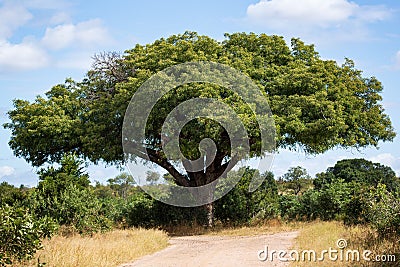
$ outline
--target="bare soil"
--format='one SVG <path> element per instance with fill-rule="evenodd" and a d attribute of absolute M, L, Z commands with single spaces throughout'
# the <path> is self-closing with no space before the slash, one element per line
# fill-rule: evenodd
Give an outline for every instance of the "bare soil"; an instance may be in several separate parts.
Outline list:
<path fill-rule="evenodd" d="M 287 266 L 288 262 L 278 260 L 276 255 L 272 262 L 270 258 L 265 261 L 260 261 L 258 257 L 258 252 L 268 246 L 268 250 L 290 250 L 293 245 L 294 238 L 299 234 L 296 230 L 291 232 L 285 232 L 267 235 L 247 236 L 194 236 L 174 237 L 170 239 L 170 246 L 163 250 L 139 259 L 131 263 L 121 265 L 121 267 L 187 267 L 219 266 L 217 267 L 246 266 Z"/>

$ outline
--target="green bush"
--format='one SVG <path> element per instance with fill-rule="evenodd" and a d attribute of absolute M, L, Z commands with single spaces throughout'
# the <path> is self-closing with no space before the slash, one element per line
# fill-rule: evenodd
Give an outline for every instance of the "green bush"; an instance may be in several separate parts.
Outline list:
<path fill-rule="evenodd" d="M 268 172 L 264 174 L 260 174 L 258 170 L 248 168 L 244 169 L 240 169 L 236 172 L 231 171 L 230 175 L 242 176 L 236 186 L 227 194 L 215 202 L 215 218 L 223 222 L 240 223 L 247 222 L 253 219 L 267 219 L 279 216 L 279 211 L 278 190 L 276 182 L 272 173 Z M 251 182 L 254 177 L 256 180 L 263 179 L 262 184 L 253 192 L 249 191 Z"/>
<path fill-rule="evenodd" d="M 343 219 L 346 214 L 346 209 L 351 198 L 351 188 L 349 184 L 340 179 L 338 180 L 334 180 L 332 183 L 326 184 L 319 190 L 311 189 L 306 191 L 301 195 L 297 196 L 291 195 L 282 195 L 280 198 L 280 206 L 282 217 L 289 219 L 310 220 L 318 218 L 322 220 Z"/>
<path fill-rule="evenodd" d="M 26 193 L 29 189 L 22 186 L 19 188 L 14 187 L 13 185 L 9 184 L 6 182 L 2 182 L 0 185 L 0 206 L 2 206 L 6 204 L 12 206 L 22 206 L 24 202 L 26 199 Z"/>
<path fill-rule="evenodd" d="M 0 209 L 0 265 L 4 266 L 15 263 L 17 261 L 22 261 L 31 259 L 34 255 L 36 251 L 42 248 L 41 243 L 42 238 L 50 237 L 56 228 L 56 224 L 50 219 L 46 217 L 38 220 L 26 210 L 22 208 L 15 208 L 4 204 Z"/>
<path fill-rule="evenodd" d="M 122 202 L 122 207 L 120 220 L 125 221 L 127 226 L 144 227 L 160 227 L 185 224 L 190 225 L 196 222 L 201 224 L 205 222 L 206 215 L 205 210 L 201 207 L 192 207 L 192 208 L 172 206 L 156 200 L 143 191 L 138 191 Z"/>
<path fill-rule="evenodd" d="M 112 225 L 112 221 L 108 219 L 103 210 L 101 201 L 88 189 L 81 189 L 73 185 L 69 185 L 64 191 L 59 194 L 59 197 L 47 197 L 42 195 L 40 191 L 34 192 L 31 196 L 31 201 L 30 206 L 38 218 L 50 217 L 57 221 L 59 225 L 63 225 L 69 227 L 73 230 L 83 234 L 91 234 L 91 233 L 110 229 Z"/>
<path fill-rule="evenodd" d="M 126 217 L 126 221 L 129 226 L 135 226 L 150 227 L 156 224 L 155 220 L 156 216 L 154 207 L 154 203 L 157 202 L 147 194 L 143 192 L 138 192 L 131 196 L 128 200 L 126 204 L 125 208 L 123 212 Z"/>
<path fill-rule="evenodd" d="M 367 212 L 370 218 L 370 224 L 377 229 L 380 234 L 384 236 L 391 237 L 395 235 L 400 236 L 400 199 L 395 197 L 392 193 L 388 191 L 385 185 L 379 184 L 377 188 L 372 188 L 366 198 L 366 206 Z"/>
<path fill-rule="evenodd" d="M 303 210 L 302 205 L 301 205 L 299 196 L 291 195 L 280 195 L 279 200 L 279 208 L 281 216 L 286 219 L 296 219 L 302 217 L 301 209 L 302 210 Z"/>
<path fill-rule="evenodd" d="M 350 193 L 351 191 L 348 183 L 345 183 L 343 179 L 338 179 L 331 183 L 326 185 L 320 191 L 316 203 L 315 212 L 318 217 L 323 220 L 339 219 L 343 219 L 347 205 L 349 202 L 351 197 Z"/>

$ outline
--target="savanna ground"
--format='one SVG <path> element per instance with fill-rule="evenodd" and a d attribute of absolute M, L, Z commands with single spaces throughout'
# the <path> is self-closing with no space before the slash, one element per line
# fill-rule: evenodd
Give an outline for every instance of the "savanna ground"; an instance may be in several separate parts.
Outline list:
<path fill-rule="evenodd" d="M 64 267 L 77 266 L 187 266 L 287 266 L 287 262 L 280 262 L 275 254 L 275 259 L 271 263 L 270 258 L 265 261 L 258 260 L 257 252 L 264 249 L 266 244 L 270 249 L 278 250 L 282 249 L 287 250 L 294 249 L 298 251 L 313 250 L 318 253 L 329 248 L 337 249 L 336 241 L 344 238 L 347 242 L 347 249 L 370 250 L 377 254 L 387 255 L 396 253 L 396 262 L 378 263 L 362 261 L 332 261 L 326 256 L 324 261 L 301 261 L 291 262 L 289 266 L 398 266 L 400 257 L 398 240 L 380 239 L 372 228 L 360 226 L 348 227 L 337 221 L 325 222 L 320 221 L 284 223 L 278 220 L 272 220 L 256 226 L 230 227 L 217 226 L 212 230 L 199 226 L 190 227 L 180 226 L 166 230 L 150 229 L 146 230 L 137 228 L 125 230 L 115 230 L 110 232 L 84 237 L 77 235 L 68 236 L 56 235 L 52 239 L 44 241 L 44 249 L 37 252 L 36 257 L 28 263 L 21 264 L 18 266 L 37 266 L 38 261 L 46 262 L 46 266 L 60 266 Z"/>

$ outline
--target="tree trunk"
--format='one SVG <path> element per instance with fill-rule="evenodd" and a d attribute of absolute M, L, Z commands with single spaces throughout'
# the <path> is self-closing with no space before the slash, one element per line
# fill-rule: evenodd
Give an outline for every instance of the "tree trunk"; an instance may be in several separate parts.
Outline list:
<path fill-rule="evenodd" d="M 211 228 L 212 227 L 214 226 L 214 203 L 212 202 L 207 204 L 206 203 L 205 207 L 207 211 L 207 226 Z"/>

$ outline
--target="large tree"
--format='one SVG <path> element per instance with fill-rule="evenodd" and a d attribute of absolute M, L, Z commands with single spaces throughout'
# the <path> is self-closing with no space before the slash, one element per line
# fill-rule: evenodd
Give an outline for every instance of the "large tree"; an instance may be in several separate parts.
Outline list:
<path fill-rule="evenodd" d="M 326 186 L 339 180 L 341 180 L 346 183 L 356 183 L 370 187 L 378 187 L 379 184 L 384 184 L 389 192 L 395 192 L 400 190 L 400 179 L 396 177 L 396 173 L 389 167 L 381 164 L 372 162 L 364 159 L 345 159 L 337 162 L 333 167 L 329 167 L 326 172 L 318 173 L 314 182 L 315 188 L 319 190 Z"/>
<path fill-rule="evenodd" d="M 241 33 L 226 34 L 224 40 L 220 41 L 191 32 L 160 39 L 151 44 L 138 45 L 121 55 L 114 53 L 104 53 L 96 56 L 92 68 L 80 83 L 69 79 L 63 84 L 54 86 L 44 97 L 39 97 L 34 101 L 14 100 L 15 109 L 8 112 L 11 122 L 4 125 L 13 132 L 9 143 L 16 156 L 22 157 L 36 167 L 46 162 L 59 162 L 64 153 L 73 152 L 93 162 L 101 161 L 119 164 L 125 160 L 121 142 L 123 119 L 128 103 L 139 87 L 154 74 L 170 66 L 191 61 L 211 61 L 228 65 L 250 77 L 264 93 L 269 102 L 276 125 L 276 140 L 278 148 L 287 148 L 317 154 L 335 147 L 356 147 L 377 146 L 379 141 L 391 141 L 395 135 L 389 119 L 380 103 L 382 84 L 374 77 L 364 78 L 361 71 L 356 69 L 352 61 L 348 60 L 340 67 L 335 61 L 322 59 L 312 45 L 307 45 L 298 39 L 292 39 L 291 46 L 287 45 L 282 37 Z M 249 143 L 252 157 L 263 155 L 260 143 L 260 131 L 248 105 L 232 91 L 212 84 L 199 83 L 191 86 L 181 86 L 169 92 L 158 102 L 146 126 L 146 150 L 151 161 L 162 167 L 172 175 L 176 184 L 183 186 L 197 186 L 209 183 L 226 170 L 226 163 L 235 160 L 230 154 L 230 147 L 226 130 L 216 122 L 203 118 L 192 119 L 183 129 L 179 136 L 182 153 L 190 160 L 198 159 L 202 155 L 198 147 L 201 140 L 211 138 L 217 146 L 217 153 L 211 167 L 197 172 L 182 172 L 170 164 L 162 150 L 161 125 L 175 106 L 192 98 L 216 98 L 231 106 L 243 121 L 249 136 Z"/>

